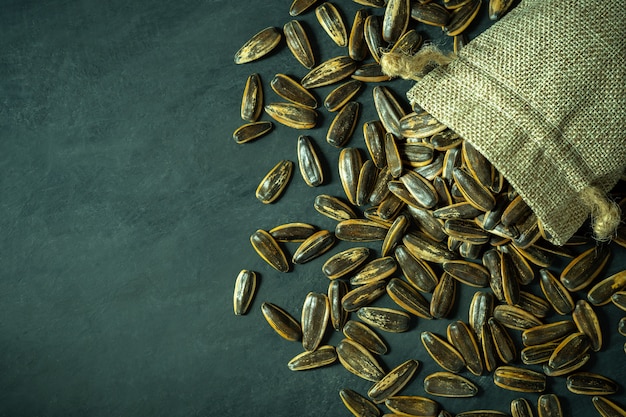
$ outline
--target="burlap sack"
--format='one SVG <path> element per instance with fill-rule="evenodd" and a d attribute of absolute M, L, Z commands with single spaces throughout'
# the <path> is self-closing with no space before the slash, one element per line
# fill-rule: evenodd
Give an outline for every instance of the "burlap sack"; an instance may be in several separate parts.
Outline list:
<path fill-rule="evenodd" d="M 591 212 L 605 208 L 595 203 L 615 185 L 626 166 L 626 87 L 625 83 L 626 61 L 626 8 L 620 0 L 524 0 L 501 20 L 468 44 L 450 64 L 436 68 L 419 81 L 407 94 L 410 101 L 417 104 L 454 130 L 480 150 L 514 187 L 535 212 L 556 244 L 563 244 L 580 228 Z"/>

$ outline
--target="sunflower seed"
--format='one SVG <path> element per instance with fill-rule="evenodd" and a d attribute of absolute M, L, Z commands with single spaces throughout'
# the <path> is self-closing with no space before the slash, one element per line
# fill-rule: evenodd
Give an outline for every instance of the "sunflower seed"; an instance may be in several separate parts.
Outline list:
<path fill-rule="evenodd" d="M 538 399 L 538 413 L 539 417 L 561 417 L 563 416 L 559 399 L 555 394 L 543 394 Z"/>
<path fill-rule="evenodd" d="M 265 204 L 268 204 L 273 202 L 280 197 L 286 188 L 292 175 L 293 167 L 293 162 L 288 160 L 282 160 L 274 166 L 262 180 L 256 190 L 256 196 L 258 200 Z"/>
<path fill-rule="evenodd" d="M 236 279 L 233 299 L 234 311 L 234 315 L 242 315 L 246 314 L 254 297 L 256 291 L 257 279 L 256 272 L 244 269 L 240 271 Z"/>
<path fill-rule="evenodd" d="M 495 385 L 508 390 L 523 392 L 543 392 L 546 387 L 546 376 L 538 372 L 522 368 L 510 366 L 499 366 L 494 372 L 493 377 Z"/>
<path fill-rule="evenodd" d="M 357 311 L 359 308 L 370 305 L 374 301 L 385 293 L 386 281 L 375 281 L 377 282 L 368 283 L 350 290 L 342 299 L 342 307 L 349 312 Z"/>
<path fill-rule="evenodd" d="M 350 283 L 353 285 L 362 285 L 381 280 L 383 280 L 393 275 L 397 268 L 397 263 L 392 257 L 388 256 L 375 259 L 369 262 L 350 279 Z"/>
<path fill-rule="evenodd" d="M 329 127 L 326 137 L 327 142 L 334 147 L 340 148 L 346 145 L 352 136 L 357 123 L 360 110 L 360 103 L 352 101 L 342 107 L 340 111 L 336 114 Z"/>
<path fill-rule="evenodd" d="M 302 135 L 298 137 L 297 147 L 298 161 L 301 175 L 307 185 L 311 187 L 315 187 L 321 185 L 324 180 L 321 164 L 318 157 L 310 137 Z"/>
<path fill-rule="evenodd" d="M 303 241 L 317 231 L 316 227 L 307 223 L 295 222 L 293 223 L 286 223 L 272 228 L 269 232 L 274 239 L 279 242 L 301 242 Z"/>
<path fill-rule="evenodd" d="M 452 149 L 457 149 L 458 152 L 458 147 L 464 140 L 455 132 L 449 129 L 448 129 L 434 135 L 430 138 L 430 142 L 436 150 L 441 151 L 446 151 Z"/>
<path fill-rule="evenodd" d="M 465 361 L 467 369 L 473 374 L 478 376 L 482 374 L 483 370 L 483 365 L 480 352 L 474 332 L 468 325 L 461 321 L 456 321 L 448 325 L 447 332 L 448 341 L 456 348 L 463 357 Z"/>
<path fill-rule="evenodd" d="M 292 260 L 293 263 L 298 264 L 303 264 L 315 258 L 320 256 L 331 248 L 335 242 L 335 236 L 327 230 L 320 230 L 312 235 L 301 243 L 294 254 Z"/>
<path fill-rule="evenodd" d="M 307 89 L 315 88 L 332 84 L 340 81 L 348 77 L 356 70 L 357 64 L 348 56 L 338 56 L 325 61 L 313 69 L 302 78 L 301 83 L 302 86 Z"/>
<path fill-rule="evenodd" d="M 572 260 L 562 271 L 560 276 L 560 280 L 567 289 L 572 292 L 581 290 L 588 286 L 602 271 L 610 256 L 610 251 L 608 245 L 601 245 L 591 248 L 585 251 Z"/>
<path fill-rule="evenodd" d="M 498 322 L 495 318 L 492 317 L 487 321 L 490 328 L 498 356 L 506 364 L 516 359 L 516 349 L 512 339 L 505 327 Z"/>
<path fill-rule="evenodd" d="M 511 244 L 507 244 L 502 246 L 501 247 L 501 251 L 509 254 L 512 263 L 517 272 L 516 276 L 518 281 L 520 285 L 527 285 L 534 281 L 534 271 L 531 265 L 527 261 L 520 253 L 515 245 Z"/>
<path fill-rule="evenodd" d="M 403 239 L 403 243 L 406 247 L 414 256 L 423 260 L 438 263 L 456 260 L 457 255 L 447 249 L 447 245 L 441 243 L 433 240 L 422 234 L 419 234 L 415 232 L 410 232 L 405 235 Z"/>
<path fill-rule="evenodd" d="M 603 305 L 609 303 L 613 294 L 626 287 L 626 270 L 622 270 L 599 282 L 588 291 L 587 298 L 591 304 L 596 305 L 594 306 Z"/>
<path fill-rule="evenodd" d="M 423 42 L 423 37 L 414 29 L 412 29 L 407 31 L 395 42 L 391 48 L 390 52 L 397 52 L 402 53 L 406 55 L 414 55 L 418 51 L 421 46 Z"/>
<path fill-rule="evenodd" d="M 380 59 L 381 49 L 383 48 L 384 42 L 382 35 L 382 20 L 380 16 L 375 15 L 371 15 L 366 18 L 364 29 L 364 37 L 369 51 L 376 63 L 380 63 Z"/>
<path fill-rule="evenodd" d="M 481 337 L 481 328 L 487 324 L 488 319 L 492 316 L 494 307 L 494 299 L 492 294 L 487 292 L 477 291 L 474 294 L 470 303 L 469 312 L 469 324 L 477 336 L 480 341 Z"/>
<path fill-rule="evenodd" d="M 363 83 L 357 80 L 350 80 L 340 85 L 331 91 L 326 97 L 324 101 L 324 105 L 328 111 L 334 112 L 342 108 L 347 103 L 362 89 Z"/>
<path fill-rule="evenodd" d="M 281 32 L 274 27 L 268 27 L 257 33 L 247 41 L 244 44 L 234 55 L 234 60 L 235 64 L 242 64 L 257 60 L 268 54 L 270 52 L 279 44 L 282 37 Z"/>
<path fill-rule="evenodd" d="M 361 266 L 366 261 L 369 254 L 369 249 L 365 247 L 354 247 L 356 248 L 351 248 L 338 253 L 329 258 L 322 266 L 322 271 L 328 278 L 332 280 L 343 277 Z"/>
<path fill-rule="evenodd" d="M 364 34 L 365 23 L 368 13 L 366 9 L 360 9 L 356 11 L 351 30 L 348 39 L 348 46 L 349 56 L 356 61 L 363 61 L 367 56 L 368 50 Z"/>
<path fill-rule="evenodd" d="M 371 62 L 369 63 L 365 63 L 360 65 L 351 76 L 352 79 L 364 82 L 371 83 L 376 83 L 388 81 L 392 78 L 383 72 L 382 68 L 379 63 L 375 62 Z"/>
<path fill-rule="evenodd" d="M 411 379 L 417 370 L 419 362 L 415 360 L 408 360 L 406 361 L 387 373 L 383 378 L 372 386 L 368 391 L 368 396 L 376 403 L 381 403 L 401 390 Z"/>
<path fill-rule="evenodd" d="M 337 355 L 334 347 L 327 345 L 318 348 L 314 351 L 305 351 L 291 359 L 288 363 L 288 368 L 293 371 L 300 371 L 312 369 L 332 364 L 337 360 Z"/>
<path fill-rule="evenodd" d="M 257 121 L 263 108 L 262 104 L 263 102 L 263 91 L 260 76 L 255 73 L 250 75 L 247 79 L 242 98 L 240 114 L 242 119 L 249 122 L 253 122 Z"/>
<path fill-rule="evenodd" d="M 358 148 L 343 148 L 340 153 L 338 162 L 339 166 L 339 174 L 342 186 L 345 194 L 351 204 L 356 204 L 356 196 L 360 172 L 363 162 Z"/>
<path fill-rule="evenodd" d="M 578 359 L 578 360 L 568 365 L 558 369 L 553 368 L 549 366 L 549 363 L 543 363 L 543 371 L 545 375 L 553 377 L 567 375 L 580 368 L 587 363 L 591 356 L 590 354 L 586 354 Z"/>
<path fill-rule="evenodd" d="M 411 254 L 404 245 L 400 245 L 395 248 L 394 253 L 396 259 L 409 283 L 419 290 L 425 292 L 432 292 L 437 284 L 438 280 L 437 277 L 431 267 L 425 262 Z"/>
<path fill-rule="evenodd" d="M 401 159 L 407 166 L 416 167 L 424 167 L 433 162 L 434 148 L 428 144 L 420 142 L 402 142 L 397 144 L 399 154 Z"/>
<path fill-rule="evenodd" d="M 622 336 L 626 336 L 626 317 L 622 317 L 618 323 L 618 331 Z"/>
<path fill-rule="evenodd" d="M 400 119 L 400 125 L 399 125 L 402 136 L 406 138 L 420 139 L 427 138 L 443 131 L 448 128 L 433 117 L 433 116 L 426 112 L 417 113 L 413 112 L 406 115 Z"/>
<path fill-rule="evenodd" d="M 303 346 L 306 351 L 312 351 L 316 350 L 324 336 L 330 313 L 330 309 L 328 297 L 324 294 L 310 292 L 306 296 L 302 310 L 301 326 L 302 328 L 302 342 Z"/>
<path fill-rule="evenodd" d="M 435 318 L 444 318 L 449 315 L 454 305 L 456 294 L 456 281 L 452 276 L 445 272 L 441 275 L 441 278 L 433 291 L 430 306 L 430 313 Z"/>
<path fill-rule="evenodd" d="M 433 318 L 429 311 L 430 309 L 428 301 L 416 290 L 408 283 L 398 278 L 392 278 L 386 286 L 387 293 L 394 302 L 405 310 L 419 317 L 427 319 Z"/>
<path fill-rule="evenodd" d="M 410 2 L 409 0 L 388 0 L 387 3 L 383 19 L 382 32 L 383 39 L 389 43 L 393 43 L 397 41 L 407 29 L 408 24 L 411 11 Z"/>
<path fill-rule="evenodd" d="M 443 206 L 433 211 L 433 216 L 437 218 L 446 220 L 449 219 L 473 219 L 483 213 L 468 202 L 461 202 L 459 203 L 455 203 Z M 472 230 L 483 230 L 477 226 L 472 222 L 473 225 Z M 483 232 L 479 234 L 487 236 L 487 233 Z"/>
<path fill-rule="evenodd" d="M 359 242 L 366 242 L 371 241 L 384 240 L 388 229 L 380 224 L 373 221 L 361 219 L 351 219 L 339 222 L 336 226 L 335 234 L 338 239 L 346 241 Z"/>
<path fill-rule="evenodd" d="M 585 334 L 588 338 L 591 345 L 591 349 L 596 352 L 601 350 L 603 338 L 599 320 L 591 305 L 584 300 L 578 300 L 576 303 L 576 307 L 572 313 L 572 317 L 579 331 Z"/>
<path fill-rule="evenodd" d="M 377 382 L 383 378 L 385 373 L 382 367 L 373 355 L 365 348 L 353 340 L 348 339 L 344 339 L 336 346 L 336 351 L 340 362 L 346 370 L 366 380 L 373 382 Z"/>
<path fill-rule="evenodd" d="M 328 294 L 331 324 L 336 331 L 340 331 L 343 329 L 348 318 L 348 312 L 344 310 L 341 304 L 342 299 L 348 291 L 348 286 L 346 282 L 339 280 L 334 280 L 329 283 Z"/>
<path fill-rule="evenodd" d="M 604 397 L 599 396 L 594 396 L 591 401 L 601 417 L 626 417 L 626 409 L 622 408 L 615 403 L 609 400 Z"/>
<path fill-rule="evenodd" d="M 349 204 L 336 197 L 324 194 L 316 196 L 314 203 L 314 208 L 320 213 L 334 220 L 341 221 L 351 219 L 355 219 L 358 217 Z"/>
<path fill-rule="evenodd" d="M 272 89 L 277 95 L 286 100 L 295 104 L 309 108 L 314 109 L 318 106 L 316 98 L 296 81 L 288 76 L 283 74 L 276 74 L 270 84 Z"/>
<path fill-rule="evenodd" d="M 385 168 L 387 164 L 384 146 L 384 142 L 385 134 L 383 126 L 379 120 L 364 123 L 363 128 L 363 134 L 368 151 L 371 158 L 375 165 L 380 169 Z"/>
<path fill-rule="evenodd" d="M 414 207 L 407 207 L 407 211 L 411 216 L 418 229 L 431 239 L 440 242 L 448 237 L 443 228 L 444 224 L 443 221 L 434 217 L 434 212 L 425 209 Z"/>
<path fill-rule="evenodd" d="M 507 304 L 512 305 L 518 304 L 520 297 L 520 290 L 517 270 L 514 266 L 513 261 L 509 253 L 505 251 L 502 251 L 501 258 L 501 271 L 503 295 Z"/>
<path fill-rule="evenodd" d="M 297 341 L 301 339 L 302 335 L 301 327 L 299 322 L 283 309 L 269 302 L 265 302 L 260 306 L 264 317 L 270 326 L 283 338 L 290 341 Z"/>
<path fill-rule="evenodd" d="M 395 396 L 387 399 L 385 402 L 386 407 L 394 413 L 401 415 L 429 417 L 435 417 L 439 411 L 440 407 L 438 403 L 425 397 L 417 396 Z"/>
<path fill-rule="evenodd" d="M 483 266 L 473 262 L 462 260 L 449 260 L 442 263 L 443 270 L 462 283 L 475 287 L 487 287 L 489 283 L 489 271 Z"/>
<path fill-rule="evenodd" d="M 381 86 L 375 86 L 373 92 L 374 102 L 378 116 L 386 131 L 397 137 L 401 137 L 400 124 L 400 119 L 406 114 L 393 94 L 387 87 Z"/>
<path fill-rule="evenodd" d="M 428 331 L 421 332 L 421 341 L 429 354 L 437 364 L 448 371 L 456 373 L 461 371 L 465 365 L 465 361 L 459 352 L 449 343 L 440 337 Z"/>
<path fill-rule="evenodd" d="M 343 328 L 343 334 L 348 338 L 356 342 L 371 352 L 379 355 L 383 355 L 388 352 L 388 347 L 384 341 L 376 332 L 366 325 L 360 322 L 352 320 L 346 322 Z"/>
<path fill-rule="evenodd" d="M 471 0 L 454 10 L 447 25 L 443 29 L 448 36 L 457 36 L 467 29 L 477 15 L 483 0 Z"/>
<path fill-rule="evenodd" d="M 490 287 L 498 300 L 502 302 L 505 301 L 501 270 L 501 253 L 494 249 L 489 249 L 483 255 L 482 262 L 489 272 L 490 277 L 489 282 Z"/>
<path fill-rule="evenodd" d="M 534 417 L 531 405 L 526 399 L 522 398 L 518 398 L 511 401 L 511 413 L 512 417 Z"/>
<path fill-rule="evenodd" d="M 409 192 L 421 207 L 430 208 L 434 207 L 438 201 L 438 194 L 430 182 L 425 178 L 416 172 L 414 171 L 408 171 L 400 177 L 400 181 L 404 184 Z"/>
<path fill-rule="evenodd" d="M 559 341 L 573 333 L 576 329 L 574 322 L 570 320 L 562 320 L 564 321 L 555 322 L 530 328 L 522 332 L 522 341 L 525 346 L 541 345 L 546 343 Z"/>
<path fill-rule="evenodd" d="M 611 300 L 614 305 L 622 310 L 626 311 L 626 291 L 619 291 L 617 292 L 611 296 Z"/>
<path fill-rule="evenodd" d="M 559 345 L 558 343 L 552 342 L 548 343 L 530 346 L 523 348 L 520 354 L 521 359 L 524 364 L 528 365 L 545 363 L 548 362 L 555 350 Z"/>
<path fill-rule="evenodd" d="M 389 332 L 398 333 L 407 331 L 409 328 L 410 320 L 410 316 L 406 313 L 402 311 L 394 309 L 381 307 L 361 307 L 357 312 L 357 316 L 364 322 L 377 328 Z"/>
<path fill-rule="evenodd" d="M 618 386 L 616 382 L 604 376 L 588 372 L 580 372 L 567 376 L 566 385 L 569 391 L 576 394 L 591 395 L 608 395 L 616 393 L 618 389 Z"/>
<path fill-rule="evenodd" d="M 588 337 L 582 333 L 575 333 L 568 336 L 563 340 L 559 344 L 550 357 L 548 364 L 550 368 L 557 370 L 576 362 L 585 355 L 590 346 Z"/>
<path fill-rule="evenodd" d="M 499 305 L 494 308 L 494 318 L 506 327 L 517 330 L 525 330 L 542 324 L 542 322 L 535 316 L 519 307 L 508 305 Z"/>
<path fill-rule="evenodd" d="M 273 126 L 272 122 L 266 121 L 258 121 L 246 124 L 245 124 L 236 129 L 233 134 L 233 139 L 237 144 L 241 144 L 249 142 L 259 138 L 264 135 L 268 133 L 272 130 Z"/>
<path fill-rule="evenodd" d="M 432 26 L 445 27 L 450 18 L 450 13 L 446 8 L 439 4 L 430 2 L 425 4 L 413 3 L 411 10 L 411 17 L 418 21 Z"/>
<path fill-rule="evenodd" d="M 495 207 L 495 199 L 488 188 L 483 186 L 469 173 L 465 170 L 460 168 L 453 168 L 453 174 L 454 180 L 464 198 L 471 204 L 480 210 L 485 211 L 489 211 Z"/>
<path fill-rule="evenodd" d="M 563 315 L 570 314 L 575 307 L 573 299 L 567 290 L 563 285 L 551 272 L 544 268 L 539 270 L 541 289 L 547 300 L 558 314 Z"/>
<path fill-rule="evenodd" d="M 290 266 L 284 253 L 274 238 L 265 230 L 260 229 L 251 235 L 250 242 L 257 253 L 262 259 L 279 272 L 289 272 Z"/>
<path fill-rule="evenodd" d="M 478 387 L 468 379 L 449 372 L 437 372 L 427 376 L 424 380 L 424 389 L 428 394 L 446 397 L 472 397 L 478 394 Z"/>
<path fill-rule="evenodd" d="M 498 363 L 497 356 L 497 352 L 494 340 L 492 335 L 490 326 L 486 322 L 481 328 L 479 335 L 484 361 L 484 367 L 487 372 L 490 373 L 496 368 Z"/>
<path fill-rule="evenodd" d="M 310 8 L 317 0 L 294 0 L 291 5 L 290 7 L 289 14 L 292 16 L 296 16 L 302 13 Z"/>
<path fill-rule="evenodd" d="M 317 19 L 321 26 L 337 46 L 344 47 L 348 45 L 348 37 L 345 23 L 343 18 L 338 9 L 331 3 L 326 2 L 316 8 L 315 12 Z"/>
<path fill-rule="evenodd" d="M 290 103 L 271 103 L 265 106 L 266 113 L 276 121 L 286 126 L 296 129 L 311 129 L 315 127 L 317 118 L 317 112 L 313 109 L 298 104 Z"/>
<path fill-rule="evenodd" d="M 299 63 L 303 65 L 305 68 L 310 69 L 315 65 L 315 59 L 308 36 L 299 21 L 293 20 L 283 25 L 283 30 L 288 48 Z"/>
<path fill-rule="evenodd" d="M 356 417 L 376 417 L 380 416 L 380 410 L 376 406 L 376 405 L 363 396 L 350 389 L 342 389 L 339 393 L 342 401 L 347 409 Z"/>
<path fill-rule="evenodd" d="M 513 3 L 513 0 L 490 0 L 489 2 L 488 15 L 491 20 L 497 20 L 506 13 Z"/>
<path fill-rule="evenodd" d="M 530 313 L 534 316 L 538 318 L 543 318 L 547 316 L 550 310 L 550 304 L 542 298 L 531 293 L 524 291 L 520 291 L 520 297 L 519 302 L 515 305 Z"/>

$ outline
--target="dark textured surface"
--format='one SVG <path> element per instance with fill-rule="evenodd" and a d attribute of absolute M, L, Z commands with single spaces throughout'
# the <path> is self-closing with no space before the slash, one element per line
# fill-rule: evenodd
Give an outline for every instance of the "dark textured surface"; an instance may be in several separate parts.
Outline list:
<path fill-rule="evenodd" d="M 347 415 L 337 391 L 345 386 L 364 394 L 371 384 L 348 373 L 339 365 L 302 373 L 289 372 L 286 362 L 301 351 L 301 344 L 282 341 L 265 323 L 259 308 L 263 301 L 276 302 L 298 318 L 307 291 L 327 292 L 328 281 L 321 273 L 322 257 L 285 275 L 272 270 L 257 257 L 247 239 L 258 228 L 269 228 L 288 221 L 306 221 L 331 230 L 335 223 L 313 211 L 313 197 L 320 193 L 343 195 L 335 170 L 339 151 L 325 144 L 325 130 L 332 116 L 322 109 L 319 127 L 309 132 L 324 156 L 328 184 L 312 191 L 295 172 L 286 194 L 275 204 L 265 207 L 253 197 L 258 180 L 280 159 L 295 159 L 296 131 L 278 125 L 272 134 L 247 145 L 235 145 L 230 134 L 240 124 L 239 107 L 244 81 L 251 72 L 260 72 L 267 102 L 277 100 L 268 83 L 276 71 L 300 78 L 306 73 L 283 44 L 269 58 L 243 66 L 233 65 L 232 55 L 250 36 L 267 26 L 282 27 L 289 19 L 289 2 L 171 1 L 167 2 L 77 1 L 5 1 L 0 16 L 0 233 L 0 416 L 167 416 L 222 415 L 326 416 Z M 444 334 L 448 320 L 427 322 L 419 319 L 408 334 L 382 334 L 392 349 L 382 360 L 387 370 L 412 357 L 422 362 L 406 394 L 423 395 L 422 378 L 437 369 L 418 341 L 422 328 Z M 607 346 L 586 367 L 619 381 L 624 373 L 623 339 L 615 330 L 622 313 L 611 304 L 599 310 Z M 437 400 L 453 413 L 476 408 L 496 408 L 507 412 L 510 400 L 521 395 L 496 388 L 489 377 L 468 377 L 481 387 L 478 398 Z M 232 315 L 232 291 L 236 275 L 243 267 L 260 272 L 258 294 L 247 317 Z M 319 28 L 312 12 L 300 17 L 311 35 L 318 62 L 346 52 L 335 46 Z M 549 381 L 549 390 L 562 395 L 565 413 L 582 417 L 594 412 L 589 399 L 567 394 L 562 377 Z M 359 123 L 375 118 L 370 86 L 358 97 L 364 108 Z M 463 286 L 454 314 L 467 321 L 467 304 L 475 289 Z M 604 276 L 625 266 L 624 250 L 617 250 Z M 339 4 L 349 23 L 359 5 L 347 1 Z M 364 149 L 359 127 L 350 145 Z M 398 81 L 392 84 L 399 95 L 412 84 Z M 343 242 L 333 247 L 332 254 L 355 245 Z M 325 341 L 335 345 L 342 337 L 334 333 Z M 321 102 L 330 87 L 316 93 Z M 525 395 L 536 404 L 536 395 Z"/>

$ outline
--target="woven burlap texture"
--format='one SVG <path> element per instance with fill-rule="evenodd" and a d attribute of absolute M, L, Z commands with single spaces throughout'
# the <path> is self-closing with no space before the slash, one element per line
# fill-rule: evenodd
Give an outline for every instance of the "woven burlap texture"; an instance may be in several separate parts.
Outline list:
<path fill-rule="evenodd" d="M 453 62 L 430 72 L 407 93 L 408 100 L 422 107 L 470 142 L 490 160 L 535 212 L 556 245 L 564 243 L 575 233 L 589 216 L 589 208 L 581 201 L 580 194 L 586 187 L 594 186 L 606 192 L 615 185 L 626 166 L 626 38 L 625 34 L 626 8 L 621 1 L 575 0 L 525 0 L 500 21 L 470 42 Z"/>

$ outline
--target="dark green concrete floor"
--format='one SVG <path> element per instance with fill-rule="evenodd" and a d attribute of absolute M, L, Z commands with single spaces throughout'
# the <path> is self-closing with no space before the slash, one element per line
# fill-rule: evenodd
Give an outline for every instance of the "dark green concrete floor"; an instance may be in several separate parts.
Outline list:
<path fill-rule="evenodd" d="M 322 109 L 319 127 L 309 132 L 323 154 L 328 182 L 314 191 L 307 187 L 296 172 L 283 198 L 268 207 L 255 200 L 254 191 L 260 179 L 279 159 L 294 159 L 297 131 L 281 126 L 257 142 L 236 146 L 230 135 L 240 125 L 239 106 L 245 78 L 252 72 L 260 73 L 268 100 L 276 100 L 268 84 L 277 71 L 299 78 L 306 73 L 283 44 L 271 57 L 241 67 L 233 64 L 233 54 L 251 35 L 268 26 L 282 27 L 289 19 L 289 1 L 237 2 L 221 0 L 142 1 L 19 1 L 4 1 L 0 13 L 0 363 L 0 416 L 327 416 L 348 416 L 337 394 L 342 387 L 365 393 L 371 384 L 348 373 L 339 365 L 302 373 L 290 372 L 285 364 L 302 350 L 300 344 L 282 341 L 265 322 L 259 309 L 262 301 L 272 301 L 298 316 L 307 291 L 327 292 L 328 280 L 321 273 L 322 257 L 287 274 L 276 273 L 259 259 L 247 240 L 253 231 L 292 221 L 303 221 L 333 230 L 334 222 L 316 213 L 312 205 L 315 194 L 343 195 L 336 171 L 338 150 L 327 146 L 324 137 L 331 115 Z M 437 369 L 419 341 L 420 331 L 428 329 L 442 334 L 450 320 L 417 320 L 409 333 L 383 335 L 392 349 L 382 360 L 387 370 L 412 357 L 422 362 L 416 378 L 402 393 L 423 395 L 422 379 Z M 605 346 L 585 367 L 621 381 L 624 374 L 624 339 L 615 332 L 619 318 L 625 314 L 610 304 L 598 310 L 605 336 Z M 437 400 L 453 413 L 482 407 L 508 411 L 510 400 L 522 394 L 499 390 L 486 375 L 472 378 L 480 387 L 480 395 L 471 399 Z M 258 293 L 247 316 L 236 317 L 231 310 L 234 279 L 243 267 L 260 274 Z M 560 394 L 566 414 L 581 417 L 594 413 L 590 399 L 567 393 L 563 378 L 550 379 L 548 391 Z M 319 62 L 345 52 L 320 31 L 312 11 L 298 18 L 310 32 Z M 360 123 L 376 118 L 369 85 L 358 97 L 363 106 Z M 467 320 L 467 304 L 475 289 L 461 288 L 454 317 Z M 625 250 L 616 248 L 604 276 L 626 267 Z M 346 0 L 337 3 L 350 23 L 359 5 Z M 418 27 L 427 37 L 450 49 L 437 30 Z M 401 97 L 411 83 L 398 81 L 388 84 Z M 471 29 L 471 38 L 488 26 L 484 10 L 482 22 Z M 365 149 L 359 129 L 349 145 Z M 341 335 L 329 333 L 326 343 L 337 344 Z M 354 245 L 341 241 L 331 254 Z M 323 88 L 315 93 L 321 100 L 331 88 Z"/>

